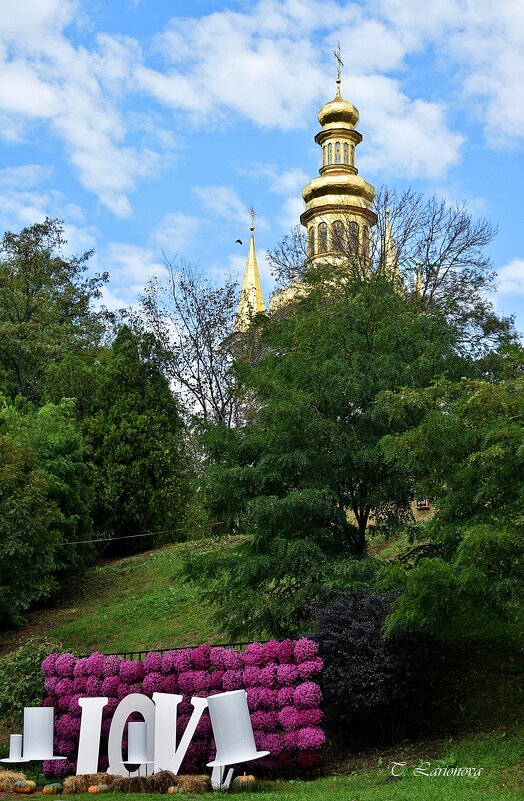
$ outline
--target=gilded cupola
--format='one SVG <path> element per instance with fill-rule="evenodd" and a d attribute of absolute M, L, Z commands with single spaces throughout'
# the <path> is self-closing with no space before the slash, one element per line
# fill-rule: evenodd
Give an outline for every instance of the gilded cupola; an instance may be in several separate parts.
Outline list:
<path fill-rule="evenodd" d="M 372 209 L 375 192 L 374 187 L 359 175 L 355 162 L 355 150 L 362 140 L 362 136 L 355 128 L 359 119 L 359 113 L 356 107 L 341 96 L 341 60 L 339 47 L 335 54 L 338 66 L 336 96 L 320 108 L 318 119 L 322 129 L 315 135 L 315 142 L 322 148 L 320 174 L 306 185 L 301 193 L 306 207 L 300 218 L 302 224 L 307 229 L 308 263 L 328 263 L 347 267 L 354 263 L 365 268 L 369 260 L 370 227 L 376 224 L 376 216 Z"/>

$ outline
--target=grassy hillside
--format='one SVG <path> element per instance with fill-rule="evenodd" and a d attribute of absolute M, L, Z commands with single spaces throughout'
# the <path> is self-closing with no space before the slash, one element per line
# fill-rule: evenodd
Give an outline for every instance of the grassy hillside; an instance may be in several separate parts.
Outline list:
<path fill-rule="evenodd" d="M 14 649 L 20 640 L 32 634 L 44 634 L 59 641 L 67 648 L 82 654 L 98 650 L 105 652 L 125 652 L 190 645 L 204 642 L 215 643 L 227 640 L 212 621 L 213 609 L 201 601 L 196 587 L 182 578 L 181 573 L 184 553 L 189 549 L 216 548 L 216 542 L 210 542 L 170 545 L 98 566 L 90 570 L 81 593 L 53 609 L 31 613 L 26 627 L 22 631 L 6 635 L 1 644 L 1 653 Z M 230 547 L 238 540 L 231 538 L 220 541 L 220 547 Z"/>

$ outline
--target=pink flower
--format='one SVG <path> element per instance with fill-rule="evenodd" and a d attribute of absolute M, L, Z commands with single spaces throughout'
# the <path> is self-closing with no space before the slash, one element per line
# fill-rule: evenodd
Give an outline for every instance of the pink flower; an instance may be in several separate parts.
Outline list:
<path fill-rule="evenodd" d="M 210 689 L 215 690 L 221 690 L 223 687 L 223 679 L 224 671 L 219 669 L 212 671 L 209 675 L 209 683 Z"/>
<path fill-rule="evenodd" d="M 284 735 L 277 733 L 264 733 L 256 739 L 257 747 L 261 750 L 269 750 L 272 756 L 278 756 L 282 751 L 284 747 Z"/>
<path fill-rule="evenodd" d="M 70 714 L 76 717 L 80 717 L 82 712 L 82 708 L 80 706 L 78 702 L 81 694 L 74 694 L 71 699 L 68 709 Z"/>
<path fill-rule="evenodd" d="M 261 685 L 271 689 L 275 685 L 276 677 L 276 667 L 275 663 L 270 663 L 261 669 L 259 678 Z"/>
<path fill-rule="evenodd" d="M 68 677 L 73 675 L 74 665 L 75 667 L 76 657 L 72 654 L 66 653 L 57 657 L 55 664 L 55 671 L 59 676 Z"/>
<path fill-rule="evenodd" d="M 108 675 L 103 681 L 101 687 L 101 692 L 102 696 L 111 696 L 116 697 L 117 695 L 118 688 L 120 684 L 120 679 L 118 675 Z"/>
<path fill-rule="evenodd" d="M 281 664 L 290 663 L 294 661 L 294 655 L 295 641 L 288 639 L 281 642 L 278 657 L 278 659 Z"/>
<path fill-rule="evenodd" d="M 324 665 L 323 660 L 319 657 L 315 657 L 314 659 L 303 662 L 298 665 L 298 672 L 301 678 L 305 680 L 309 678 L 313 675 L 322 671 Z"/>
<path fill-rule="evenodd" d="M 145 677 L 142 683 L 143 692 L 150 697 L 155 692 L 164 692 L 164 677 L 161 673 L 155 672 L 149 672 Z"/>
<path fill-rule="evenodd" d="M 146 656 L 143 661 L 144 671 L 148 674 L 153 672 L 158 673 L 162 670 L 162 656 L 157 652 L 149 652 Z"/>
<path fill-rule="evenodd" d="M 112 718 L 112 716 L 116 709 L 119 703 L 119 698 L 109 698 L 107 703 L 103 710 L 103 716 L 108 718 Z"/>
<path fill-rule="evenodd" d="M 294 687 L 290 686 L 286 686 L 279 690 L 277 694 L 277 707 L 282 708 L 285 706 L 292 705 L 294 702 Z"/>
<path fill-rule="evenodd" d="M 318 650 L 318 645 L 313 640 L 302 638 L 296 642 L 294 652 L 295 660 L 296 664 L 308 661 L 314 658 Z"/>
<path fill-rule="evenodd" d="M 49 695 L 53 693 L 59 680 L 57 676 L 50 676 L 44 680 L 44 688 Z"/>
<path fill-rule="evenodd" d="M 276 712 L 263 711 L 259 710 L 252 713 L 251 718 L 253 729 L 264 730 L 262 731 L 271 732 L 277 728 L 278 721 L 278 717 Z"/>
<path fill-rule="evenodd" d="M 298 746 L 298 740 L 297 731 L 293 730 L 285 733 L 284 736 L 284 746 L 286 750 L 295 750 Z"/>
<path fill-rule="evenodd" d="M 263 663 L 266 664 L 274 662 L 279 659 L 282 648 L 281 643 L 275 640 L 270 640 L 262 646 L 263 650 Z"/>
<path fill-rule="evenodd" d="M 175 694 L 179 692 L 178 676 L 176 674 L 173 674 L 165 676 L 164 681 L 164 692 L 169 693 Z"/>
<path fill-rule="evenodd" d="M 76 695 L 76 693 L 81 694 L 86 692 L 87 682 L 87 676 L 79 676 L 73 679 L 73 691 Z"/>
<path fill-rule="evenodd" d="M 42 663 L 41 669 L 45 677 L 49 677 L 55 675 L 55 665 L 59 655 L 58 653 L 53 653 L 45 657 Z"/>
<path fill-rule="evenodd" d="M 194 686 L 194 671 L 186 671 L 179 674 L 178 679 L 179 688 L 181 693 L 185 694 L 189 694 L 193 692 Z"/>
<path fill-rule="evenodd" d="M 250 687 L 257 686 L 261 684 L 260 677 L 261 672 L 259 668 L 250 665 L 244 669 L 243 674 L 243 679 L 244 687 Z"/>
<path fill-rule="evenodd" d="M 325 741 L 325 736 L 323 731 L 318 727 L 308 727 L 299 729 L 297 733 L 297 745 L 300 750 L 312 750 L 321 748 Z"/>
<path fill-rule="evenodd" d="M 54 706 L 54 701 L 52 697 L 46 696 L 43 701 L 43 706 L 47 707 L 51 707 Z"/>
<path fill-rule="evenodd" d="M 297 686 L 294 692 L 294 702 L 297 707 L 302 709 L 318 707 L 322 699 L 322 694 L 320 688 L 317 684 L 310 682 L 305 682 Z"/>
<path fill-rule="evenodd" d="M 299 710 L 294 706 L 285 706 L 278 714 L 278 718 L 280 723 L 286 732 L 287 731 L 294 730 L 299 728 L 300 724 Z"/>
<path fill-rule="evenodd" d="M 95 675 L 90 675 L 87 680 L 86 685 L 86 693 L 88 697 L 95 697 L 100 696 L 101 685 L 101 681 Z"/>
<path fill-rule="evenodd" d="M 69 695 L 73 693 L 73 681 L 68 678 L 62 678 L 56 683 L 55 687 L 54 692 L 57 696 L 61 697 L 65 695 Z"/>
<path fill-rule="evenodd" d="M 259 692 L 259 698 L 260 706 L 265 709 L 273 709 L 276 703 L 277 699 L 277 692 L 271 689 L 261 688 Z"/>
<path fill-rule="evenodd" d="M 74 674 L 75 678 L 78 677 L 83 677 L 87 675 L 87 658 L 84 657 L 77 659 L 74 668 Z"/>
<path fill-rule="evenodd" d="M 42 769 L 45 776 L 50 777 L 63 778 L 70 775 L 74 775 L 76 772 L 76 761 L 66 760 L 45 760 L 42 764 Z"/>
<path fill-rule="evenodd" d="M 210 664 L 216 668 L 222 669 L 225 665 L 224 660 L 225 655 L 229 652 L 226 649 L 219 647 L 211 648 L 210 655 Z"/>
<path fill-rule="evenodd" d="M 59 711 L 68 713 L 72 695 L 63 695 L 58 698 L 57 707 Z"/>
<path fill-rule="evenodd" d="M 291 685 L 297 680 L 298 676 L 298 670 L 296 666 L 291 664 L 284 664 L 278 666 L 276 671 L 276 675 L 277 683 L 282 686 Z"/>
<path fill-rule="evenodd" d="M 119 667 L 119 673 L 122 681 L 128 684 L 133 684 L 142 681 L 145 675 L 144 666 L 142 662 L 130 660 L 126 661 L 122 660 Z"/>
<path fill-rule="evenodd" d="M 86 663 L 85 667 L 87 675 L 92 676 L 99 678 L 102 677 L 104 669 L 105 663 L 105 657 L 100 653 L 96 652 L 91 655 L 86 659 Z"/>
<path fill-rule="evenodd" d="M 244 666 L 244 661 L 241 654 L 231 649 L 227 649 L 224 655 L 224 665 L 227 670 L 241 670 Z"/>
<path fill-rule="evenodd" d="M 118 676 L 119 674 L 120 663 L 122 662 L 122 658 L 116 655 L 112 655 L 106 658 L 104 669 L 104 676 L 108 677 L 111 676 Z"/>
<path fill-rule="evenodd" d="M 162 672 L 165 674 L 170 674 L 176 671 L 176 656 L 177 652 L 175 650 L 171 650 L 162 655 Z"/>
<path fill-rule="evenodd" d="M 110 730 L 112 721 L 111 718 L 106 718 L 102 720 L 101 731 L 101 735 L 104 737 L 108 737 L 109 735 Z"/>
<path fill-rule="evenodd" d="M 201 645 L 191 650 L 191 665 L 198 670 L 207 670 L 210 663 L 210 657 L 211 647 L 208 645 Z"/>
<path fill-rule="evenodd" d="M 244 663 L 249 666 L 258 666 L 264 663 L 264 646 L 257 642 L 248 645 L 243 655 L 244 659 Z"/>
<path fill-rule="evenodd" d="M 317 708 L 307 709 L 297 710 L 297 717 L 300 728 L 312 726 L 315 727 L 323 720 L 323 713 L 321 709 Z"/>
<path fill-rule="evenodd" d="M 190 671 L 192 666 L 191 661 L 191 649 L 180 649 L 176 651 L 175 656 L 173 661 L 174 669 L 179 673 L 186 672 Z"/>
<path fill-rule="evenodd" d="M 225 691 L 231 691 L 243 688 L 243 674 L 241 670 L 225 670 L 222 681 L 223 687 Z"/>

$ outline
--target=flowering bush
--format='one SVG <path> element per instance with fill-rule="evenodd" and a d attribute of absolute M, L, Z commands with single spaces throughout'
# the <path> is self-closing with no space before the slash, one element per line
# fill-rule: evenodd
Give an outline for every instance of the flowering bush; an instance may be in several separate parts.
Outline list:
<path fill-rule="evenodd" d="M 141 663 L 96 653 L 86 658 L 75 659 L 71 654 L 49 655 L 42 663 L 47 705 L 55 706 L 56 746 L 67 759 L 62 762 L 45 762 L 45 773 L 61 777 L 75 771 L 74 757 L 78 741 L 81 709 L 78 702 L 81 697 L 105 696 L 109 699 L 102 712 L 100 770 L 107 768 L 106 747 L 113 714 L 121 699 L 132 693 L 142 693 L 150 697 L 156 692 L 178 693 L 184 696 L 178 707 L 178 732 L 184 731 L 194 709 L 190 701 L 192 695 L 205 696 L 219 692 L 246 689 L 257 749 L 269 751 L 271 755 L 252 763 L 257 772 L 283 774 L 297 771 L 297 765 L 304 771 L 318 768 L 324 735 L 320 726 L 323 714 L 319 707 L 322 697 L 319 687 L 312 678 L 321 672 L 324 663 L 316 654 L 316 644 L 306 639 L 250 644 L 243 653 L 231 649 L 204 645 L 194 649 L 171 650 L 162 655 L 157 652 L 148 653 Z M 206 712 L 201 719 L 181 768 L 183 772 L 200 772 L 207 762 L 214 758 L 214 744 L 210 716 Z M 123 740 L 124 749 L 126 744 L 126 728 Z M 250 763 L 241 767 L 250 770 Z"/>

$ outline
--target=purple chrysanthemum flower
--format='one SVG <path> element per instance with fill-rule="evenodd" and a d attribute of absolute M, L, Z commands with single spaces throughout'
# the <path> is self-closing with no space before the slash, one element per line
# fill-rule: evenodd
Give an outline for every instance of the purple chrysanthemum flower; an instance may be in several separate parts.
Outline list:
<path fill-rule="evenodd" d="M 44 676 L 48 677 L 56 675 L 55 667 L 56 661 L 59 655 L 58 653 L 53 653 L 45 657 L 42 663 L 41 668 Z"/>
<path fill-rule="evenodd" d="M 55 671 L 57 675 L 64 677 L 72 677 L 76 661 L 76 657 L 70 653 L 60 654 L 56 660 L 55 665 Z"/>
<path fill-rule="evenodd" d="M 302 709 L 318 707 L 322 699 L 322 694 L 319 686 L 312 682 L 305 682 L 297 686 L 294 692 L 294 702 L 297 707 Z"/>
<path fill-rule="evenodd" d="M 295 661 L 297 664 L 311 660 L 315 657 L 318 650 L 318 645 L 312 640 L 305 638 L 301 638 L 296 642 L 294 651 Z"/>

